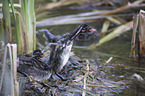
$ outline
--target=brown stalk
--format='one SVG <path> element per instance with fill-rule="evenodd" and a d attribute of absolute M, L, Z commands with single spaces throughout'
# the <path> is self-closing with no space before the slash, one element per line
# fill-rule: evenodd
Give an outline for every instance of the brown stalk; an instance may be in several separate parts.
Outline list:
<path fill-rule="evenodd" d="M 131 47 L 130 56 L 133 56 L 134 58 L 135 54 L 135 47 L 136 33 L 138 25 L 138 14 L 136 14 L 134 15 L 133 26 L 133 31 L 131 43 Z"/>

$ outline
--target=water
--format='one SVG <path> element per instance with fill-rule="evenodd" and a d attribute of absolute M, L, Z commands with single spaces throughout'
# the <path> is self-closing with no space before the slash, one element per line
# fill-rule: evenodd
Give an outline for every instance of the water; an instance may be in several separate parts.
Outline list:
<path fill-rule="evenodd" d="M 92 64 L 94 63 L 97 64 L 98 68 L 98 71 L 103 72 L 105 73 L 99 73 L 101 74 L 99 75 L 103 77 L 104 75 L 102 74 L 105 74 L 106 78 L 105 76 L 104 82 L 106 83 L 106 86 L 113 86 L 113 85 L 110 84 L 114 84 L 114 86 L 119 86 L 113 88 L 113 87 L 109 89 L 112 94 L 112 95 L 127 96 L 141 96 L 145 95 L 145 92 L 140 90 L 143 90 L 144 87 L 142 87 L 138 84 L 139 82 L 135 79 L 132 78 L 132 76 L 135 72 L 144 78 L 145 73 L 144 69 L 145 70 L 143 62 L 139 62 L 138 58 L 130 58 L 129 56 L 131 43 L 131 37 L 132 31 L 130 31 L 128 32 L 123 34 L 110 41 L 107 42 L 102 45 L 95 48 L 96 49 L 88 50 L 84 49 L 91 44 L 94 42 L 83 42 L 82 46 L 81 44 L 81 47 L 79 43 L 75 41 L 74 44 L 74 46 L 72 50 L 75 54 L 75 55 L 81 57 L 79 58 L 85 59 L 83 58 L 89 59 Z M 50 15 L 45 16 L 40 18 L 38 18 L 38 20 L 42 20 L 46 18 L 50 18 L 51 17 L 64 15 L 75 14 L 84 12 L 84 10 L 70 10 L 69 7 L 64 7 L 66 8 L 58 8 L 54 10 L 50 10 L 49 13 Z M 79 24 L 72 24 L 70 25 L 62 25 L 43 27 L 43 28 L 47 28 L 49 31 L 55 35 L 61 35 L 67 32 L 70 32 L 74 30 L 78 25 Z M 86 23 L 96 28 L 99 32 L 104 20 L 99 20 L 101 21 L 97 21 L 90 23 Z M 105 62 L 111 57 L 113 57 L 113 59 L 108 63 Z M 138 83 L 133 85 L 134 81 Z M 42 29 L 42 28 L 37 28 L 37 30 Z"/>

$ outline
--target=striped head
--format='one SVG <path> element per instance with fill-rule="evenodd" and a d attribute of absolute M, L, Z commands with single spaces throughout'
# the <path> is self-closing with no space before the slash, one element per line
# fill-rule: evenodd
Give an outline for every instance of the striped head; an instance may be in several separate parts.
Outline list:
<path fill-rule="evenodd" d="M 37 58 L 42 58 L 44 55 L 40 49 L 37 49 L 33 51 L 32 56 L 32 57 Z"/>

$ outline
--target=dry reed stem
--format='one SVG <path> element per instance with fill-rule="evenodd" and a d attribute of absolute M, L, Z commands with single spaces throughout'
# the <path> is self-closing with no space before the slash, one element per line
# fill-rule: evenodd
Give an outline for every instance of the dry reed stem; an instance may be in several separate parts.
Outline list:
<path fill-rule="evenodd" d="M 139 29 L 138 42 L 138 55 L 140 56 L 145 55 L 145 26 L 144 28 L 145 22 L 145 11 L 144 10 L 140 10 L 139 17 Z"/>
<path fill-rule="evenodd" d="M 133 31 L 131 43 L 131 47 L 130 56 L 136 57 L 135 56 L 135 47 L 136 33 L 138 25 L 138 14 L 136 14 L 134 15 L 133 26 Z"/>
<path fill-rule="evenodd" d="M 105 21 L 103 24 L 103 26 L 101 32 L 102 33 L 106 32 L 108 30 L 110 23 L 109 21 Z"/>
<path fill-rule="evenodd" d="M 13 80 L 14 86 L 14 94 L 15 96 L 19 96 L 19 83 L 17 81 L 17 45 L 15 44 L 11 44 L 13 53 L 12 56 L 13 54 L 13 62 L 11 67 L 12 67 L 13 78 L 14 82 Z"/>
<path fill-rule="evenodd" d="M 4 95 L 19 96 L 19 85 L 17 81 L 17 46 L 16 44 L 12 44 L 8 43 L 5 48 L 4 56 L 4 60 L 2 69 L 2 73 L 0 85 L 0 92 L 2 88 L 2 86 L 6 86 L 3 88 L 5 88 L 3 94 L 4 92 Z M 6 56 L 7 58 L 7 46 L 9 51 L 10 65 L 10 69 L 9 67 L 5 68 L 7 67 L 5 66 L 9 66 L 7 62 L 5 61 L 7 61 Z M 11 82 L 7 84 L 7 82 L 10 82 L 6 80 L 9 79 L 10 81 Z M 7 74 L 10 72 L 10 75 Z M 6 77 L 4 76 L 9 75 Z M 10 84 L 9 86 L 7 85 Z M 12 50 L 11 48 L 12 46 Z M 11 89 L 10 87 L 11 85 Z"/>
<path fill-rule="evenodd" d="M 0 92 L 1 92 L 3 81 L 5 71 L 6 63 L 7 50 L 7 47 L 5 47 L 4 54 L 4 60 L 2 68 L 2 72 L 0 85 Z"/>
<path fill-rule="evenodd" d="M 114 23 L 114 24 L 121 25 L 122 23 L 118 20 L 112 17 L 107 17 L 106 19 Z"/>
<path fill-rule="evenodd" d="M 87 87 L 86 83 L 87 85 L 87 77 L 89 73 L 89 61 L 90 60 L 86 59 L 87 67 L 86 65 L 87 69 L 87 72 L 85 73 L 84 80 L 83 88 L 86 89 Z M 83 90 L 82 96 L 86 96 L 86 92 L 87 91 Z"/>
<path fill-rule="evenodd" d="M 115 9 L 108 12 L 106 12 L 102 14 L 100 14 L 101 16 L 104 15 L 108 15 L 117 13 L 122 11 L 127 10 L 131 8 L 140 7 L 145 6 L 145 4 L 140 5 L 138 5 L 144 1 L 145 0 L 140 0 L 136 1 L 133 3 L 129 5 L 128 5 Z"/>

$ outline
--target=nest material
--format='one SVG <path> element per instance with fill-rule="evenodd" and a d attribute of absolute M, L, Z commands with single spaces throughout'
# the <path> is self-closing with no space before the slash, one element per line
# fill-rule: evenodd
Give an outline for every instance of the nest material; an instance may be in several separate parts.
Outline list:
<path fill-rule="evenodd" d="M 48 80 L 44 80 L 44 79 L 41 81 L 33 80 L 33 77 L 29 76 L 30 77 L 19 77 L 20 86 L 21 92 L 21 96 L 39 96 L 43 95 L 63 96 L 81 96 L 82 94 L 86 94 L 86 96 L 96 96 L 102 94 L 111 94 L 110 90 L 116 90 L 114 89 L 120 90 L 117 88 L 121 85 L 124 85 L 124 83 L 120 82 L 116 82 L 107 79 L 106 73 L 100 70 L 95 62 L 92 63 L 91 60 L 85 59 L 86 60 L 81 60 L 81 59 L 75 56 L 71 56 L 67 64 L 60 73 L 62 75 L 67 78 L 67 77 L 71 78 L 65 81 L 62 81 L 58 78 L 53 77 Z"/>

